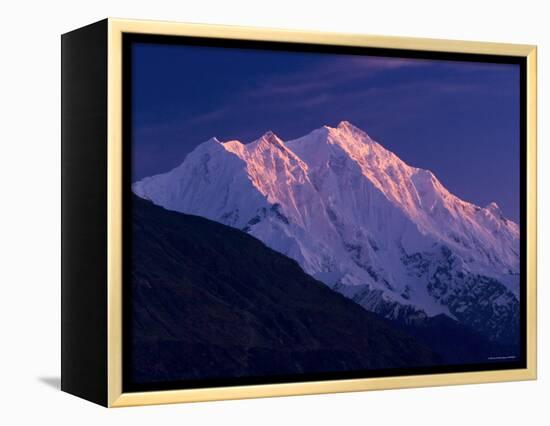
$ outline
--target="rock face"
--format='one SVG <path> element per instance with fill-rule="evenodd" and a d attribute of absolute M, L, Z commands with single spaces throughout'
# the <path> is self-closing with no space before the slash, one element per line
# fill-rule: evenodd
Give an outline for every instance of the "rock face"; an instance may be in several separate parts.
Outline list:
<path fill-rule="evenodd" d="M 132 361 L 132 380 L 137 383 L 147 382 L 302 374 L 435 365 L 442 359 L 410 335 L 330 289 L 304 272 L 295 261 L 269 248 L 257 239 L 243 232 L 204 218 L 169 211 L 134 196 L 132 212 Z"/>
<path fill-rule="evenodd" d="M 519 343 L 519 226 L 505 218 L 495 202 L 483 208 L 462 200 L 449 192 L 430 171 L 410 166 L 348 122 L 342 122 L 335 128 L 325 126 L 295 140 L 284 142 L 270 131 L 249 145 L 236 141 L 221 142 L 214 138 L 200 145 L 174 170 L 135 182 L 132 190 L 138 195 L 170 210 L 206 217 L 249 233 L 273 249 L 297 261 L 304 271 L 373 312 L 406 323 L 443 314 L 474 330 L 492 341 L 513 346 Z"/>

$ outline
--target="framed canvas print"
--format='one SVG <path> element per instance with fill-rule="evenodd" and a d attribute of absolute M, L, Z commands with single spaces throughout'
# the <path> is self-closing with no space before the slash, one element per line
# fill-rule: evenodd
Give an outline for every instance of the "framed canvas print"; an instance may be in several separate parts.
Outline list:
<path fill-rule="evenodd" d="M 523 45 L 335 34 L 109 19 L 62 35 L 62 390 L 103 405 L 118 406 L 535 379 L 536 371 L 536 47 Z"/>

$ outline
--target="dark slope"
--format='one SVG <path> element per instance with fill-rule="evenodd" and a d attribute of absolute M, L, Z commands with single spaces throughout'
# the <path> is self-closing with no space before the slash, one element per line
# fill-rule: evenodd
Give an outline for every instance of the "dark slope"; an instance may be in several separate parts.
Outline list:
<path fill-rule="evenodd" d="M 406 324 L 396 322 L 396 326 L 400 326 L 409 334 L 413 336 L 420 342 L 431 348 L 434 352 L 438 354 L 445 364 L 455 364 L 484 363 L 491 362 L 491 358 L 505 356 L 519 356 L 518 348 L 510 345 L 503 345 L 490 341 L 485 337 L 475 331 L 443 314 L 427 318 Z"/>
<path fill-rule="evenodd" d="M 431 365 L 440 361 L 435 354 L 415 340 L 304 273 L 296 262 L 270 249 L 258 240 L 243 232 L 206 219 L 165 210 L 139 198 L 133 197 L 132 283 L 133 381 L 140 382 L 227 378 L 243 376 L 289 375 L 293 374 Z"/>

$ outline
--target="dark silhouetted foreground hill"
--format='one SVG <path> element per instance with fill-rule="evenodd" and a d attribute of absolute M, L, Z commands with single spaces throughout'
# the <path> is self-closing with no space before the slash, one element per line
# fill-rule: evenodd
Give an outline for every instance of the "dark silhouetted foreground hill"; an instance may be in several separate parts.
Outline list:
<path fill-rule="evenodd" d="M 279 375 L 420 366 L 437 364 L 440 360 L 433 352 L 405 333 L 304 273 L 295 261 L 269 248 L 255 238 L 239 230 L 199 217 L 169 211 L 134 196 L 133 201 L 132 284 L 133 382 L 169 381 Z"/>

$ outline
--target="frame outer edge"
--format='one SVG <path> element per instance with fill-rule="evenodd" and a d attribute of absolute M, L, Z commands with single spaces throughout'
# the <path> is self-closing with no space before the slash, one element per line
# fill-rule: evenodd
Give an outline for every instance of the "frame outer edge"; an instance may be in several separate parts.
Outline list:
<path fill-rule="evenodd" d="M 129 19 L 109 18 L 109 22 L 119 27 L 121 31 L 131 33 L 151 34 L 213 38 L 286 42 L 349 46 L 367 46 L 376 48 L 422 50 L 440 52 L 486 54 L 526 57 L 537 46 L 526 44 L 488 42 L 394 36 L 386 36 L 350 33 L 342 33 L 287 29 L 192 23 L 179 23 L 175 22 Z"/>
<path fill-rule="evenodd" d="M 107 200 L 108 257 L 107 262 L 108 284 L 108 322 L 108 328 L 107 332 L 108 340 L 108 407 L 112 406 L 122 393 L 122 131 L 121 127 L 122 119 L 122 32 L 116 21 L 108 19 L 108 116 L 107 183 L 108 187 Z"/>
<path fill-rule="evenodd" d="M 282 30 L 231 26 L 133 20 L 108 18 L 108 198 L 107 202 L 108 230 L 108 406 L 113 407 L 285 396 L 436 386 L 488 383 L 511 381 L 534 380 L 537 376 L 537 364 L 536 343 L 537 339 L 536 310 L 537 249 L 536 230 L 537 213 L 536 172 L 537 91 L 536 46 L 532 45 L 382 36 Z M 527 282 L 527 368 L 523 369 L 373 378 L 226 387 L 126 393 L 122 392 L 122 139 L 122 33 L 135 33 L 305 43 L 329 44 L 347 46 L 360 46 L 462 53 L 488 54 L 525 57 L 527 61 L 527 212 L 528 217 Z"/>
<path fill-rule="evenodd" d="M 527 56 L 527 151 L 527 267 L 527 367 L 532 379 L 537 379 L 537 221 L 538 217 L 537 212 L 537 49 L 534 45 Z"/>
<path fill-rule="evenodd" d="M 61 383 L 60 390 L 102 406 L 107 405 L 107 276 L 107 219 L 105 212 L 107 197 L 106 177 L 107 163 L 107 20 L 103 19 L 61 35 L 61 253 Z"/>

